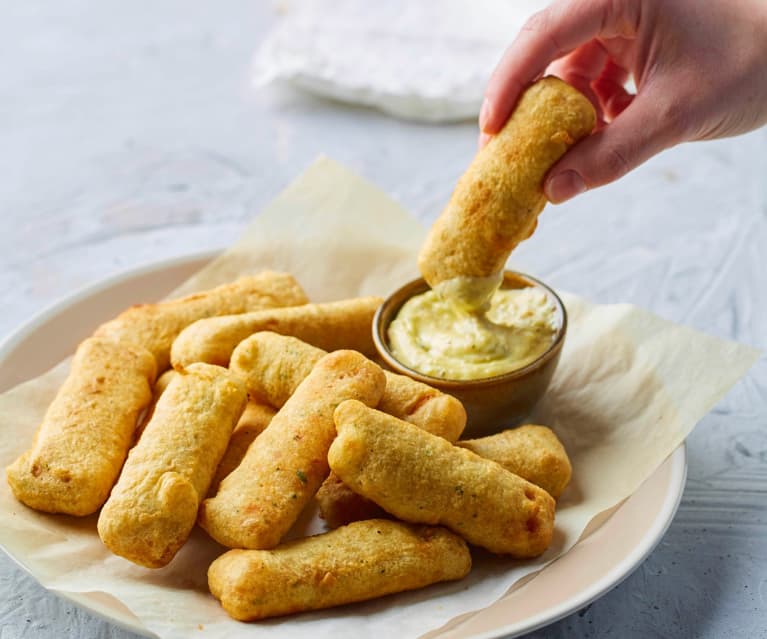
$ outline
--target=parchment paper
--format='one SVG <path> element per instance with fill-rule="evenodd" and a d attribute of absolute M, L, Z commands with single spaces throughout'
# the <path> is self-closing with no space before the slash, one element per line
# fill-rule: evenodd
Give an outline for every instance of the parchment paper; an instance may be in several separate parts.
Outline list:
<path fill-rule="evenodd" d="M 230 620 L 207 591 L 206 572 L 209 563 L 224 550 L 198 529 L 170 566 L 152 572 L 110 554 L 96 534 L 96 516 L 78 518 L 38 514 L 15 501 L 5 481 L 0 484 L 0 543 L 46 587 L 63 592 L 103 592 L 123 603 L 151 631 L 164 638 L 256 636 L 349 639 L 361 636 L 417 636 L 435 630 L 463 613 L 479 610 L 500 598 L 517 580 L 541 568 L 574 545 L 590 520 L 630 495 L 685 438 L 695 425 L 759 357 L 755 349 L 711 337 L 668 322 L 631 305 L 595 306 L 573 295 L 563 295 L 570 321 L 567 340 L 552 385 L 530 420 L 553 427 L 572 456 L 574 480 L 558 503 L 555 540 L 543 557 L 526 563 L 477 553 L 472 573 L 464 580 L 342 608 L 246 625 Z M 368 294 L 386 295 L 416 274 L 415 255 L 425 232 L 406 212 L 378 189 L 329 159 L 320 159 L 271 203 L 246 230 L 239 242 L 182 286 L 179 293 L 200 290 L 265 267 L 293 272 L 315 302 Z M 5 467 L 30 445 L 36 427 L 67 371 L 67 361 L 55 369 L 0 396 L 0 464 Z M 321 531 L 324 525 L 309 511 L 292 534 Z"/>

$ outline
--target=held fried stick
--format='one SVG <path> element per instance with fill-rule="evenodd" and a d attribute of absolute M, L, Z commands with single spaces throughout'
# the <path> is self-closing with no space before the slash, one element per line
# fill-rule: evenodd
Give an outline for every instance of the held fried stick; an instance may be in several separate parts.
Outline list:
<path fill-rule="evenodd" d="M 255 333 L 267 330 L 286 335 L 292 335 L 323 349 L 330 351 L 341 349 L 355 350 L 367 355 L 375 352 L 371 332 L 372 318 L 383 300 L 378 297 L 365 297 L 320 304 L 307 304 L 300 306 L 212 318 L 194 323 L 182 332 L 173 344 L 171 358 L 174 368 L 180 368 L 197 361 L 227 366 L 233 351 L 240 342 Z"/>
<path fill-rule="evenodd" d="M 227 446 L 230 435 L 245 406 L 248 394 L 238 377 L 226 369 L 205 364 L 195 364 L 174 378 L 159 399 L 152 417 L 137 444 L 131 451 L 120 476 L 98 519 L 98 532 L 102 540 L 114 553 L 146 567 L 158 568 L 167 564 L 186 541 L 194 525 L 200 500 L 205 496 L 217 466 Z"/>
<path fill-rule="evenodd" d="M 437 582 L 460 579 L 471 569 L 471 557 L 464 541 L 443 528 L 411 525 L 384 520 L 368 520 L 340 528 L 331 532 L 286 543 L 270 551 L 258 550 L 230 550 L 214 561 L 207 572 L 211 592 L 231 616 L 241 621 L 250 621 L 297 612 L 321 609 L 423 587 Z"/>
<path fill-rule="evenodd" d="M 432 288 L 442 284 L 446 294 L 460 298 L 470 307 L 480 307 L 500 283 L 500 277 L 511 250 L 533 233 L 540 213 L 546 202 L 543 190 L 544 177 L 553 164 L 577 141 L 591 132 L 595 125 L 596 115 L 592 104 L 578 91 L 556 77 L 546 77 L 529 87 L 523 94 L 504 128 L 479 152 L 458 182 L 446 208 L 431 228 L 421 249 L 418 262 L 421 273 Z"/>
<path fill-rule="evenodd" d="M 432 435 L 412 425 L 353 401 L 346 401 L 334 412 L 338 434 L 328 453 L 328 460 L 332 469 L 349 487 L 370 499 L 398 518 L 409 522 L 444 525 L 471 543 L 495 552 L 520 558 L 537 557 L 549 546 L 553 533 L 555 501 L 546 491 L 507 471 L 498 464 Z"/>

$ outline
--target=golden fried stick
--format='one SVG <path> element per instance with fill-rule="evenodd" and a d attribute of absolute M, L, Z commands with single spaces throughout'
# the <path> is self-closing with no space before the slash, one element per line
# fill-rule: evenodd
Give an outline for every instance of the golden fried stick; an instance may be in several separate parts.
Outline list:
<path fill-rule="evenodd" d="M 233 470 L 240 462 L 250 444 L 266 427 L 276 412 L 274 408 L 262 402 L 252 400 L 247 402 L 239 421 L 232 432 L 226 451 L 217 468 L 209 489 L 209 493 L 214 494 L 217 490 L 221 480 Z M 173 379 L 182 374 L 174 369 L 169 369 L 157 379 L 154 386 L 152 408 L 149 410 L 138 433 L 137 439 L 150 419 L 159 398 Z"/>
<path fill-rule="evenodd" d="M 238 345 L 231 357 L 230 368 L 243 378 L 251 396 L 277 407 L 282 406 L 325 353 L 322 349 L 310 345 L 296 338 L 265 331 L 251 336 Z M 456 441 L 462 432 L 466 422 L 466 412 L 458 400 L 431 387 L 408 377 L 386 371 L 386 388 L 377 408 L 451 441 Z"/>
<path fill-rule="evenodd" d="M 177 376 L 178 372 L 172 369 L 168 369 L 158 377 L 154 384 L 152 391 L 152 399 L 150 404 L 147 408 L 142 417 L 139 424 L 136 428 L 133 441 L 134 444 L 139 439 L 145 428 L 151 419 L 156 405 L 160 397 L 165 391 L 173 378 Z"/>
<path fill-rule="evenodd" d="M 172 380 L 180 374 L 173 369 L 168 369 L 158 377 L 154 385 L 153 392 L 153 400 L 155 404 L 167 388 Z"/>
<path fill-rule="evenodd" d="M 412 525 L 384 520 L 369 520 L 355 523 L 328 533 L 288 542 L 270 551 L 258 550 L 230 550 L 214 561 L 208 569 L 209 588 L 229 615 L 238 620 L 249 621 L 304 611 L 321 609 L 423 587 L 437 582 L 462 579 L 471 569 L 471 557 L 464 541 L 444 528 Z"/>
<path fill-rule="evenodd" d="M 337 405 L 347 399 L 353 398 L 370 405 L 377 405 L 385 386 L 385 376 L 379 367 L 357 352 L 341 350 L 324 356 L 274 417 L 269 425 L 251 444 L 239 466 L 221 482 L 218 493 L 201 504 L 198 523 L 216 540 L 226 546 L 238 548 L 271 548 L 277 545 L 329 473 L 327 451 L 335 435 L 333 413 Z"/>
<path fill-rule="evenodd" d="M 320 516 L 330 528 L 337 528 L 358 521 L 379 518 L 387 518 L 391 516 L 376 503 L 356 493 L 339 478 L 332 470 L 328 477 L 322 484 L 316 494 L 315 498 L 318 505 Z"/>
<path fill-rule="evenodd" d="M 217 466 L 226 448 L 231 433 L 245 406 L 247 394 L 241 380 L 227 369 L 196 363 L 174 378 L 160 398 L 152 418 L 139 441 L 131 451 L 118 481 L 100 514 L 98 521 L 98 533 L 105 545 L 116 554 L 142 566 L 158 568 L 167 564 L 186 541 L 195 523 L 199 502 L 206 494 Z"/>
<path fill-rule="evenodd" d="M 372 320 L 376 310 L 382 302 L 382 297 L 365 297 L 320 304 L 308 304 L 301 306 L 213 318 L 196 322 L 181 333 L 173 345 L 171 357 L 174 368 L 182 368 L 195 360 L 227 366 L 235 348 L 242 340 L 260 331 L 271 331 L 285 335 L 291 335 L 328 351 L 343 349 L 355 350 L 367 354 L 375 353 L 372 337 Z"/>
<path fill-rule="evenodd" d="M 334 417 L 338 434 L 329 451 L 328 460 L 333 471 L 353 490 L 376 502 L 388 512 L 405 521 L 444 525 L 471 543 L 495 552 L 521 558 L 538 556 L 547 548 L 552 540 L 555 502 L 546 491 L 507 471 L 499 465 L 402 421 L 353 401 L 347 401 L 338 406 Z"/>
<path fill-rule="evenodd" d="M 222 480 L 232 472 L 241 462 L 248 448 L 255 438 L 264 431 L 276 413 L 275 409 L 268 405 L 251 399 L 247 404 L 238 423 L 232 433 L 225 453 L 219 464 L 208 492 L 211 496 L 216 493 Z"/>
<path fill-rule="evenodd" d="M 295 338 L 262 331 L 243 341 L 234 351 L 229 366 L 245 380 L 250 394 L 276 406 L 283 405 L 325 352 Z M 451 441 L 457 440 L 466 424 L 466 413 L 460 402 L 455 398 L 408 377 L 386 372 L 386 388 L 377 408 Z M 316 494 L 322 516 L 331 528 L 362 519 L 385 516 L 384 512 L 375 504 L 355 493 L 331 473 Z"/>
<path fill-rule="evenodd" d="M 405 376 L 387 372 L 387 385 L 383 396 L 377 407 L 381 411 L 408 422 L 432 434 L 454 443 L 460 435 L 466 422 L 465 411 L 460 401 L 455 398 Z M 358 520 L 388 516 L 378 505 L 355 492 L 331 472 L 317 493 L 316 497 L 322 517 L 331 529 Z"/>
<path fill-rule="evenodd" d="M 524 425 L 493 435 L 476 439 L 460 441 L 456 444 L 471 451 L 482 457 L 494 461 L 513 473 L 544 489 L 557 500 L 571 479 L 572 470 L 571 464 L 564 447 L 552 430 L 544 426 L 536 425 Z"/>
<path fill-rule="evenodd" d="M 265 271 L 255 275 L 243 277 L 231 283 L 175 300 L 153 304 L 134 305 L 114 319 L 101 325 L 95 332 L 95 336 L 108 337 L 117 341 L 142 345 L 153 354 L 157 362 L 158 373 L 169 367 L 171 345 L 178 334 L 188 325 L 203 318 L 308 303 L 307 298 L 300 286 L 290 274 Z"/>
<path fill-rule="evenodd" d="M 241 342 L 232 353 L 230 368 L 238 374 L 245 382 L 250 396 L 277 407 L 283 406 L 293 394 L 298 386 L 308 375 L 319 360 L 327 354 L 325 350 L 309 344 L 295 337 L 283 335 L 268 331 L 262 331 L 251 336 Z"/>
<path fill-rule="evenodd" d="M 454 281 L 444 293 L 455 295 L 472 307 L 480 307 L 500 282 L 500 275 L 511 251 L 532 234 L 546 201 L 543 189 L 544 177 L 553 164 L 576 142 L 591 132 L 596 122 L 595 111 L 588 99 L 566 83 L 554 77 L 546 77 L 529 87 L 523 94 L 504 128 L 479 152 L 458 182 L 446 208 L 431 228 L 419 254 L 418 264 L 423 277 L 433 288 L 444 282 Z"/>
<path fill-rule="evenodd" d="M 7 479 L 17 499 L 36 510 L 82 516 L 93 513 L 103 504 L 119 474 L 132 440 L 138 417 L 150 402 L 152 396 L 151 387 L 155 377 L 155 361 L 150 352 L 139 346 L 119 344 L 107 339 L 89 338 L 82 342 L 75 353 L 69 374 L 47 411 L 35 437 L 32 447 L 6 469 Z"/>
<path fill-rule="evenodd" d="M 466 424 L 466 412 L 460 401 L 451 395 L 442 392 L 424 383 L 419 382 L 404 375 L 387 372 L 387 383 L 386 390 L 377 407 L 381 411 L 413 424 L 427 432 L 452 442 L 459 438 Z"/>

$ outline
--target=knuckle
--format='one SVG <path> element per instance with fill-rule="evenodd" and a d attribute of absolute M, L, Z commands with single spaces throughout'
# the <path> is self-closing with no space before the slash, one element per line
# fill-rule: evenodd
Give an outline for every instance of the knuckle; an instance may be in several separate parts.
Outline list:
<path fill-rule="evenodd" d="M 557 36 L 557 22 L 551 6 L 532 15 L 526 22 L 522 29 L 523 33 L 532 39 L 544 43 L 547 50 L 547 55 L 549 59 L 555 59 L 561 57 L 564 53 Z"/>

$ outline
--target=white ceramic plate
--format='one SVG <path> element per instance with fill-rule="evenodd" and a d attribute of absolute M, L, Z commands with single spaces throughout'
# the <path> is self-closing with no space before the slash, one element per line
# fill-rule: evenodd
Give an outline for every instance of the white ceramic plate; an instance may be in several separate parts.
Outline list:
<path fill-rule="evenodd" d="M 603 519 L 600 526 L 592 525 L 579 543 L 533 578 L 458 627 L 446 629 L 439 637 L 480 639 L 517 636 L 558 620 L 598 598 L 623 580 L 648 556 L 667 530 L 681 499 L 686 477 L 686 455 L 684 446 L 680 446 L 633 495 Z M 111 318 L 131 304 L 160 299 L 207 263 L 214 255 L 207 253 L 163 261 L 110 278 L 57 303 L 34 318 L 0 344 L 0 393 L 44 372 L 73 352 L 77 344 L 91 333 L 97 325 Z M 66 598 L 119 626 L 147 636 L 153 636 L 128 609 L 109 596 L 97 593 L 58 593 Z M 25 565 L 24 557 L 9 555 L 34 577 L 36 573 Z"/>

